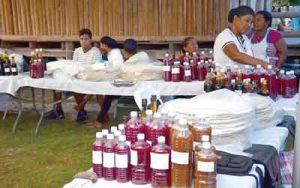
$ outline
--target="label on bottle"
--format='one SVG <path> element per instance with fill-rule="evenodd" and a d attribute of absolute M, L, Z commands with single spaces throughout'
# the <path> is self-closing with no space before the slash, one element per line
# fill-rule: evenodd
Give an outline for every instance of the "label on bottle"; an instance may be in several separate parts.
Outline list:
<path fill-rule="evenodd" d="M 15 68 L 10 69 L 13 71 L 11 72 L 17 72 L 17 69 Z"/>
<path fill-rule="evenodd" d="M 107 168 L 111 168 L 115 167 L 114 154 L 115 153 L 111 153 L 103 152 L 103 166 Z"/>
<path fill-rule="evenodd" d="M 171 159 L 172 163 L 180 164 L 184 165 L 188 165 L 189 163 L 189 153 L 187 152 L 177 152 L 173 150 L 171 152 Z"/>
<path fill-rule="evenodd" d="M 215 168 L 213 167 L 215 167 L 214 162 L 208 162 L 198 161 L 197 164 L 197 170 L 203 172 L 214 172 Z"/>
<path fill-rule="evenodd" d="M 163 153 L 165 154 L 160 154 L 151 152 L 150 155 L 151 162 L 150 167 L 153 169 L 164 170 L 168 170 L 169 168 L 169 154 Z"/>
<path fill-rule="evenodd" d="M 100 151 L 93 151 L 92 154 L 92 158 L 93 164 L 102 164 L 102 152 Z"/>
<path fill-rule="evenodd" d="M 184 73 L 185 76 L 191 76 L 191 70 L 185 70 Z"/>
<path fill-rule="evenodd" d="M 172 69 L 171 68 L 170 66 L 163 66 L 163 71 L 168 72 Z"/>
<path fill-rule="evenodd" d="M 128 155 L 126 154 L 121 155 L 119 154 L 115 154 L 116 166 L 116 168 L 127 168 L 128 166 Z"/>
<path fill-rule="evenodd" d="M 172 68 L 172 74 L 179 74 L 180 73 L 180 69 L 178 68 Z"/>
<path fill-rule="evenodd" d="M 5 73 L 10 72 L 10 68 L 5 68 L 5 70 L 3 71 L 7 72 Z"/>
<path fill-rule="evenodd" d="M 195 151 L 195 147 L 201 145 L 201 142 L 195 142 L 194 140 L 193 144 L 193 148 Z"/>
<path fill-rule="evenodd" d="M 135 165 L 135 167 L 138 163 L 138 160 L 137 151 L 133 150 L 130 150 L 130 163 L 131 165 Z"/>

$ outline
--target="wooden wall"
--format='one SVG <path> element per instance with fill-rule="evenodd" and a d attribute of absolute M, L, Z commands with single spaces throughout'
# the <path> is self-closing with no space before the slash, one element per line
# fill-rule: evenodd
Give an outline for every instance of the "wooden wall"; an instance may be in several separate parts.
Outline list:
<path fill-rule="evenodd" d="M 230 5 L 230 0 L 0 0 L 0 36 L 2 40 L 46 41 L 74 41 L 78 40 L 78 32 L 80 28 L 87 27 L 91 29 L 97 41 L 102 35 L 110 35 L 121 41 L 129 37 L 133 37 L 141 41 L 180 41 L 183 37 L 190 36 L 196 36 L 199 40 L 212 41 L 217 34 L 227 25 L 227 15 Z"/>

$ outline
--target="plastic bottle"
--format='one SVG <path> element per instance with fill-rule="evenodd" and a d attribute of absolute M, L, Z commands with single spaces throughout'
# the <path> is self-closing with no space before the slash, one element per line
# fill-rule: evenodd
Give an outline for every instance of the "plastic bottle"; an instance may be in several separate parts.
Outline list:
<path fill-rule="evenodd" d="M 103 140 L 103 144 L 107 141 L 108 129 L 102 129 Z"/>
<path fill-rule="evenodd" d="M 234 65 L 231 75 L 231 81 L 232 79 L 235 80 L 237 79 L 238 66 L 236 65 Z"/>
<path fill-rule="evenodd" d="M 204 91 L 206 92 L 210 92 L 214 90 L 214 85 L 212 80 L 213 78 L 212 79 L 212 74 L 213 74 L 209 68 L 208 71 L 209 72 L 207 72 L 204 84 Z"/>
<path fill-rule="evenodd" d="M 153 120 L 150 125 L 149 137 L 147 141 L 149 144 L 153 146 L 157 144 L 158 140 L 157 140 L 159 136 L 163 136 L 166 137 L 167 135 L 167 129 L 166 125 L 162 122 L 161 118 L 161 114 L 157 113 L 155 113 L 153 117 Z"/>
<path fill-rule="evenodd" d="M 257 65 L 255 70 L 254 71 L 253 75 L 252 77 L 254 81 L 258 83 L 258 87 L 260 87 L 260 79 L 264 77 L 264 71 L 262 67 L 260 66 L 262 65 Z"/>
<path fill-rule="evenodd" d="M 280 94 L 281 96 L 282 92 L 282 80 L 284 79 L 285 75 L 285 71 L 284 70 L 280 70 L 278 77 L 278 94 Z"/>
<path fill-rule="evenodd" d="M 268 65 L 266 75 L 265 73 L 265 78 L 268 84 L 268 88 L 270 97 L 274 100 L 277 98 L 278 90 L 277 84 L 278 84 L 276 73 L 273 71 L 272 66 L 273 65 Z"/>
<path fill-rule="evenodd" d="M 163 61 L 164 66 L 163 64 L 164 78 L 164 80 L 167 81 L 171 81 L 172 76 L 171 71 L 171 67 L 173 63 L 167 52 Z"/>
<path fill-rule="evenodd" d="M 196 116 L 195 117 L 194 123 L 191 130 L 191 131 L 193 135 L 193 147 L 194 149 L 196 145 L 201 143 L 201 140 L 203 135 L 208 135 L 210 139 L 211 137 L 212 128 L 211 127 L 206 120 L 202 118 L 198 115 Z"/>
<path fill-rule="evenodd" d="M 245 67 L 243 71 L 243 77 L 242 75 L 243 79 L 252 79 L 252 72 L 250 66 L 251 65 L 245 65 Z"/>
<path fill-rule="evenodd" d="M 185 62 L 183 68 L 184 68 L 184 72 L 183 81 L 187 82 L 191 82 L 192 80 L 192 73 L 191 68 L 189 64 L 190 63 Z"/>
<path fill-rule="evenodd" d="M 297 76 L 296 78 L 295 73 L 292 69 L 292 71 L 290 71 L 291 77 L 292 91 L 293 96 L 295 96 L 296 95 L 298 91 L 297 90 Z"/>
<path fill-rule="evenodd" d="M 115 179 L 115 166 L 114 149 L 115 145 L 114 140 L 114 138 L 112 134 L 108 134 L 107 136 L 107 140 L 103 147 L 103 175 L 104 179 L 110 181 Z"/>
<path fill-rule="evenodd" d="M 111 133 L 114 134 L 116 130 L 117 132 L 118 128 L 115 126 L 111 126 Z"/>
<path fill-rule="evenodd" d="M 95 172 L 97 174 L 98 178 L 101 178 L 102 176 L 102 168 L 103 168 L 102 164 L 102 160 L 103 142 L 103 136 L 101 132 L 97 132 L 96 135 L 96 140 L 93 144 L 92 149 L 93 149 L 92 154 L 93 172 Z"/>
<path fill-rule="evenodd" d="M 145 139 L 147 140 L 149 139 L 150 125 L 153 119 L 153 114 L 152 110 L 147 110 L 146 112 L 146 116 L 143 122 L 143 123 L 145 127 Z"/>
<path fill-rule="evenodd" d="M 152 187 L 170 187 L 171 183 L 170 161 L 171 159 L 171 148 L 165 144 L 165 137 L 159 135 L 158 140 L 158 144 L 152 147 L 150 154 L 151 164 L 150 166 L 152 171 L 151 174 L 151 183 Z"/>
<path fill-rule="evenodd" d="M 126 139 L 128 142 L 129 140 L 131 144 L 137 141 L 137 135 L 140 133 L 144 133 L 144 125 L 138 120 L 137 113 L 136 111 L 132 111 L 130 114 L 130 118 L 131 117 L 125 124 L 125 131 Z"/>
<path fill-rule="evenodd" d="M 125 135 L 121 135 L 119 138 L 119 142 L 118 143 L 115 147 L 115 166 L 116 164 L 115 170 L 116 178 L 117 182 L 124 183 L 129 181 L 130 179 L 130 167 L 129 163 L 130 157 L 129 158 L 130 150 L 129 146 L 125 143 L 126 139 Z"/>
<path fill-rule="evenodd" d="M 194 185 L 195 188 L 211 188 L 216 187 L 216 170 L 217 168 L 216 163 L 218 158 L 214 151 L 214 150 L 211 146 L 210 142 L 204 142 L 200 150 L 196 156 L 196 162 L 197 160 L 196 167 Z"/>
<path fill-rule="evenodd" d="M 146 184 L 150 182 L 151 169 L 150 168 L 150 151 L 151 147 L 148 143 L 144 141 L 144 134 L 138 134 L 137 139 L 139 139 L 135 143 L 131 145 L 130 156 L 131 171 L 132 181 L 133 184 L 140 184 L 138 185 Z"/>
<path fill-rule="evenodd" d="M 207 74 L 207 69 L 205 65 L 203 60 L 199 62 L 198 63 L 197 67 L 198 71 L 197 69 L 199 79 L 200 81 L 204 81 L 205 80 L 206 72 Z"/>
<path fill-rule="evenodd" d="M 199 80 L 199 74 L 198 70 L 197 65 L 198 60 L 196 52 L 193 53 L 193 57 L 190 61 L 191 73 L 192 80 Z"/>
<path fill-rule="evenodd" d="M 171 69 L 171 74 L 172 82 L 179 82 L 180 80 L 180 63 L 179 61 L 175 61 Z"/>
<path fill-rule="evenodd" d="M 177 131 L 174 131 L 172 135 L 171 150 L 172 148 L 171 155 L 171 186 L 174 187 L 190 187 L 191 183 L 192 157 L 192 152 L 193 138 L 192 133 L 188 130 L 187 125 L 187 121 L 184 119 L 180 119 Z"/>
<path fill-rule="evenodd" d="M 121 135 L 125 135 L 125 126 L 122 122 L 121 124 L 118 124 L 118 128 L 121 133 Z"/>
<path fill-rule="evenodd" d="M 117 144 L 118 144 L 119 140 L 120 135 L 121 137 L 121 132 L 122 131 L 116 130 L 113 135 L 114 135 L 114 143 Z"/>
<path fill-rule="evenodd" d="M 235 91 L 236 85 L 236 80 L 234 79 L 232 79 L 230 85 L 230 89 L 231 91 Z"/>

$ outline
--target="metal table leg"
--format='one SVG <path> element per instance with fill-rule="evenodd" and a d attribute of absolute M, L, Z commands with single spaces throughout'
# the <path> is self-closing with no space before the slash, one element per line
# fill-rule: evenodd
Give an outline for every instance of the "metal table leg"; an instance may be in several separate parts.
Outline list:
<path fill-rule="evenodd" d="M 13 125 L 12 134 L 15 135 L 16 133 L 16 129 L 20 118 L 22 114 L 22 103 L 20 97 L 20 88 L 17 92 L 17 95 L 15 99 L 16 103 L 17 103 L 18 113 L 17 117 Z"/>
<path fill-rule="evenodd" d="M 38 113 L 39 113 L 36 106 L 35 94 L 35 90 L 34 89 L 36 88 L 31 87 L 32 97 L 32 101 L 33 109 Z"/>
<path fill-rule="evenodd" d="M 40 118 L 38 122 L 36 127 L 34 136 L 36 137 L 38 135 L 40 127 L 42 123 L 46 109 L 45 102 L 45 91 L 46 90 L 42 89 L 42 106 Z"/>

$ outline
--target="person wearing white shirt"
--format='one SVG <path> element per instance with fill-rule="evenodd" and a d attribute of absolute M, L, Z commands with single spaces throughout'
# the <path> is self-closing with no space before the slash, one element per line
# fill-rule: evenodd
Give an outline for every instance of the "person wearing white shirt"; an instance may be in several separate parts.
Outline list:
<path fill-rule="evenodd" d="M 92 46 L 92 33 L 89 29 L 85 28 L 80 30 L 79 35 L 79 39 L 81 47 L 77 48 L 74 52 L 73 56 L 73 60 L 84 64 L 91 64 L 93 63 L 102 61 L 101 53 L 100 52 L 98 48 Z M 49 119 L 64 119 L 64 114 L 63 110 L 62 105 L 61 103 L 57 103 L 54 108 L 52 112 L 46 117 Z M 81 107 L 78 111 L 76 122 L 79 123 L 83 122 L 87 120 L 87 113 L 84 109 L 84 105 L 81 105 Z M 81 104 L 83 100 L 85 95 L 77 93 L 73 93 L 73 95 L 76 101 L 77 105 Z M 59 91 L 54 93 L 54 100 L 59 102 L 62 98 L 63 93 Z"/>
<path fill-rule="evenodd" d="M 125 59 L 125 63 L 129 63 L 144 62 L 149 62 L 150 60 L 150 59 L 147 53 L 143 51 L 138 52 L 137 49 L 137 42 L 133 39 L 125 39 L 123 47 L 124 47 L 123 54 Z"/>
<path fill-rule="evenodd" d="M 252 50 L 251 48 L 251 44 L 249 40 L 245 34 L 250 27 L 254 19 L 254 11 L 250 7 L 246 6 L 241 6 L 230 10 L 228 17 L 228 21 L 230 24 L 230 26 L 221 32 L 216 38 L 214 46 L 214 58 L 216 63 L 219 63 L 220 66 L 225 68 L 228 64 L 232 67 L 235 65 L 244 65 L 246 64 L 255 66 L 259 64 L 263 66 L 261 67 L 267 68 L 268 63 L 264 61 L 253 56 Z"/>

